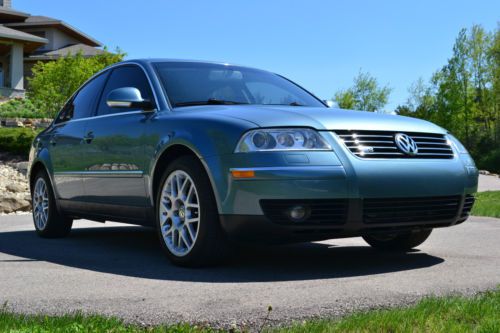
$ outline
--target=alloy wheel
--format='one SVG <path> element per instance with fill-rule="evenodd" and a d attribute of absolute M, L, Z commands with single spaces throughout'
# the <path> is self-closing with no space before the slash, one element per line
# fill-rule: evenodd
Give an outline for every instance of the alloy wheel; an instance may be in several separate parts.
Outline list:
<path fill-rule="evenodd" d="M 33 212 L 34 220 L 36 225 L 39 230 L 44 230 L 47 225 L 49 214 L 49 194 L 46 182 L 43 178 L 38 178 L 35 184 L 33 195 Z"/>
<path fill-rule="evenodd" d="M 200 223 L 200 208 L 197 189 L 193 180 L 185 171 L 179 170 L 174 170 L 167 178 L 163 186 L 161 193 L 161 200 L 159 206 L 159 216 L 161 232 L 165 243 L 170 252 L 176 256 L 181 257 L 187 255 L 193 248 L 196 242 L 198 236 Z"/>

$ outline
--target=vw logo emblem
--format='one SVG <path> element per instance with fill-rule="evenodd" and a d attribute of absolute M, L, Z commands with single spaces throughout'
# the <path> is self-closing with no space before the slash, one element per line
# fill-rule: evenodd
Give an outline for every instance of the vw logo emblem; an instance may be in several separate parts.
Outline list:
<path fill-rule="evenodd" d="M 405 134 L 401 133 L 397 133 L 395 136 L 395 142 L 400 151 L 408 155 L 413 156 L 417 155 L 418 151 L 418 147 L 415 141 L 409 136 Z"/>

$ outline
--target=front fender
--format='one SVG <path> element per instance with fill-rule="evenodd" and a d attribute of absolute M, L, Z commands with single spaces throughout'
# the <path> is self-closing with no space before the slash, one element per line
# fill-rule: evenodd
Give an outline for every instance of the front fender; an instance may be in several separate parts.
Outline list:
<path fill-rule="evenodd" d="M 145 149 L 146 156 L 150 156 L 146 170 L 148 193 L 154 206 L 154 181 L 153 177 L 158 166 L 158 162 L 169 149 L 175 146 L 181 146 L 188 149 L 196 155 L 204 166 L 213 188 L 219 208 L 221 200 L 217 191 L 220 177 L 222 177 L 220 167 L 212 161 L 218 161 L 217 156 L 232 154 L 242 134 L 251 128 L 255 128 L 255 124 L 241 119 L 223 118 L 215 118 L 199 114 L 192 116 L 188 112 L 184 113 L 179 112 L 179 114 L 170 113 L 166 114 L 161 114 L 151 120 L 147 130 Z M 210 163 L 207 162 L 210 157 Z"/>

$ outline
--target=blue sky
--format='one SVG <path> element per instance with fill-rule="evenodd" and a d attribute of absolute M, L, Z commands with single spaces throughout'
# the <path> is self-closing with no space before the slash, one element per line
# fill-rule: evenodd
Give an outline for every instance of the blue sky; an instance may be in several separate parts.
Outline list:
<path fill-rule="evenodd" d="M 281 0 L 212 0 L 208 1 L 174 0 L 153 0 L 131 1 L 101 0 L 72 1 L 64 0 L 12 0 L 16 9 L 33 14 L 50 16 L 61 19 L 89 34 L 111 48 L 119 47 L 128 53 L 128 58 L 160 57 L 223 61 L 266 69 L 282 74 L 304 86 L 322 98 L 331 98 L 336 90 L 348 87 L 359 70 L 369 71 L 383 84 L 388 84 L 394 89 L 387 109 L 391 110 L 407 99 L 407 87 L 420 76 L 427 80 L 450 56 L 453 43 L 460 29 L 479 23 L 489 30 L 495 29 L 500 19 L 500 1 L 462 0 L 375 1 Z"/>

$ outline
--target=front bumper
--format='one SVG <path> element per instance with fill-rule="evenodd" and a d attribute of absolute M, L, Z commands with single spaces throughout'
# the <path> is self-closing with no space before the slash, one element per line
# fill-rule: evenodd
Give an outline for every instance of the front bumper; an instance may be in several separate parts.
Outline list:
<path fill-rule="evenodd" d="M 336 215 L 326 219 L 320 212 L 320 219 L 314 217 L 302 222 L 295 222 L 287 218 L 285 207 L 281 218 L 276 214 L 271 214 L 267 211 L 265 215 L 221 215 L 221 224 L 226 233 L 233 239 L 240 241 L 260 241 L 276 243 L 284 243 L 298 241 L 308 241 L 359 236 L 377 233 L 388 233 L 411 232 L 419 230 L 452 226 L 464 222 L 469 216 L 474 200 L 472 195 L 452 197 L 445 197 L 447 201 L 453 199 L 457 203 L 450 206 L 449 201 L 441 206 L 436 206 L 428 210 L 419 210 L 416 214 L 411 214 L 414 205 L 405 211 L 398 209 L 384 213 L 377 218 L 370 209 L 370 200 L 358 199 L 341 200 L 346 203 L 344 215 L 340 218 Z M 297 205 L 300 200 L 293 200 L 289 207 Z M 303 200 L 305 206 L 311 201 Z M 399 216 L 399 219 L 392 219 L 391 216 Z M 427 202 L 434 199 L 426 198 Z"/>
<path fill-rule="evenodd" d="M 463 222 L 467 216 L 462 216 L 469 196 L 477 191 L 478 172 L 475 167 L 466 165 L 458 153 L 454 158 L 445 160 L 409 159 L 362 159 L 354 156 L 332 140 L 333 152 L 296 152 L 237 154 L 213 157 L 206 160 L 209 169 L 214 171 L 211 177 L 215 190 L 223 227 L 227 233 L 240 239 L 269 239 L 286 241 L 303 239 L 308 240 L 356 236 L 366 233 L 410 230 L 449 226 Z M 347 209 L 345 220 L 341 223 L 318 223 L 280 224 L 266 216 L 261 204 L 263 200 L 307 200 L 311 201 L 328 200 L 345 200 Z M 384 209 L 391 211 L 391 202 L 399 200 L 422 200 L 431 199 L 455 198 L 454 210 L 443 216 L 422 213 L 422 219 L 400 219 L 398 215 L 390 221 L 384 219 L 366 224 L 367 204 L 372 200 L 385 200 L 389 203 Z M 255 176 L 250 179 L 233 179 L 230 170 L 255 170 Z"/>

